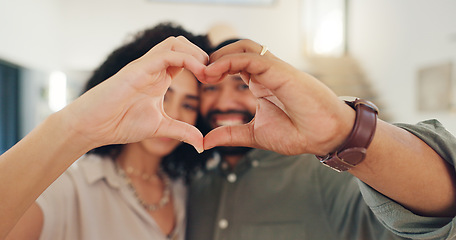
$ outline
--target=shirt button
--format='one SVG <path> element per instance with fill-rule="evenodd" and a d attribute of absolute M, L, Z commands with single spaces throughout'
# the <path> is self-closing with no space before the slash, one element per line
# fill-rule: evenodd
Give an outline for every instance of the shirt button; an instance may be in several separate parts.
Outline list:
<path fill-rule="evenodd" d="M 223 170 L 227 170 L 228 168 L 228 164 L 225 162 L 224 161 L 221 165 L 221 166 Z"/>
<path fill-rule="evenodd" d="M 225 219 L 221 219 L 218 224 L 220 228 L 221 229 L 225 229 L 227 228 L 229 224 L 227 220 Z"/>
<path fill-rule="evenodd" d="M 237 178 L 236 174 L 232 173 L 231 173 L 227 176 L 227 180 L 231 183 L 234 183 L 237 179 Z"/>
<path fill-rule="evenodd" d="M 252 167 L 258 167 L 259 165 L 259 161 L 257 160 L 253 160 L 251 163 Z"/>

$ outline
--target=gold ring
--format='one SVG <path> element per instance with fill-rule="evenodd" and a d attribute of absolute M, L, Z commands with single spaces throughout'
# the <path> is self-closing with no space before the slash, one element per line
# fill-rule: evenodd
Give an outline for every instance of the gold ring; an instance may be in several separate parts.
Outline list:
<path fill-rule="evenodd" d="M 268 47 L 263 45 L 261 45 L 262 47 L 262 49 L 260 53 L 260 56 L 262 56 L 268 51 Z"/>

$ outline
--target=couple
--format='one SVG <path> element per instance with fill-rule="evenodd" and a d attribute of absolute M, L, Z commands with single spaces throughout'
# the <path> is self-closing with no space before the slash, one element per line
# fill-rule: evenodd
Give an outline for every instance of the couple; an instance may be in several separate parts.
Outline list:
<path fill-rule="evenodd" d="M 11 233 L 11 239 L 150 239 L 184 239 L 187 231 L 187 239 L 399 239 L 392 231 L 406 238 L 449 238 L 454 214 L 454 170 L 451 164 L 456 155 L 455 140 L 436 122 L 394 126 L 378 120 L 365 160 L 342 174 L 321 165 L 312 154 L 323 155 L 339 149 L 353 135 L 352 128 L 361 117 L 358 103 L 356 112 L 316 80 L 281 61 L 252 41 L 239 41 L 217 51 L 210 58 L 211 64 L 206 68 L 207 56 L 184 39 L 166 37 L 181 35 L 207 51 L 207 43 L 204 37 L 196 37 L 177 27 L 164 24 L 146 32 L 135 41 L 113 52 L 91 78 L 86 90 L 102 82 L 95 90 L 89 91 L 60 113 L 50 117 L 41 127 L 55 120 L 67 122 L 77 137 L 68 151 L 74 151 L 73 157 L 90 147 L 119 143 L 128 143 L 95 148 L 83 157 L 42 194 L 28 210 Z M 217 146 L 247 146 L 257 148 L 221 147 L 204 166 L 187 146 L 174 139 L 179 139 L 191 144 L 199 151 Z M 201 133 L 189 125 L 197 122 L 198 110 L 204 122 L 212 131 L 203 139 Z M 51 168 L 50 175 L 56 176 L 74 161 L 70 159 Z M 185 231 L 186 179 L 189 185 L 187 227 Z M 92 128 L 87 126 L 99 119 L 105 120 Z M 198 84 L 197 79 L 214 84 Z M 137 48 L 143 48 L 143 52 L 135 54 Z M 106 108 L 98 104 L 109 102 Z M 136 92 L 129 100 L 133 88 Z M 357 182 L 353 175 L 362 180 Z"/>

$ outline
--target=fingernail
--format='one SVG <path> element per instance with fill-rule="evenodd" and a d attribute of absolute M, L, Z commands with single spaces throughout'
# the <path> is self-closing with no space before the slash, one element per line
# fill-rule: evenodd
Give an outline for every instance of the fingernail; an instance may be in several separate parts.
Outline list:
<path fill-rule="evenodd" d="M 203 149 L 199 149 L 195 147 L 196 151 L 200 154 L 205 150 Z"/>

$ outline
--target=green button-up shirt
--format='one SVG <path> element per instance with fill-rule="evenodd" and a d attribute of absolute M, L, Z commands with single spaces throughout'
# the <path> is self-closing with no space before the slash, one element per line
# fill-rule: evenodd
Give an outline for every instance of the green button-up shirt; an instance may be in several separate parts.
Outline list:
<path fill-rule="evenodd" d="M 365 185 L 348 173 L 338 173 L 320 164 L 313 155 L 285 156 L 273 152 L 261 150 L 253 150 L 244 156 L 234 170 L 230 170 L 221 160 L 219 164 L 209 163 L 215 167 L 205 173 L 197 175 L 191 184 L 190 189 L 188 212 L 187 240 L 278 240 L 309 239 L 313 240 L 369 239 L 402 239 L 391 232 L 376 218 L 378 217 L 393 231 L 405 237 L 414 238 L 426 233 L 429 238 L 447 235 L 452 224 L 450 219 L 419 217 L 405 210 L 398 204 Z M 439 133 L 434 127 L 426 128 L 403 125 L 408 130 L 413 129 L 422 133 L 430 132 Z M 432 134 L 431 138 L 424 136 L 424 140 L 433 142 L 438 134 Z M 364 196 L 374 211 L 371 210 L 364 200 L 359 185 L 363 191 Z M 446 139 L 438 142 L 447 143 L 455 140 Z M 456 159 L 454 152 L 449 157 Z M 444 233 L 432 234 L 439 231 Z"/>
<path fill-rule="evenodd" d="M 262 150 L 252 150 L 242 159 L 235 169 L 231 171 L 223 164 L 196 179 L 191 185 L 190 202 L 188 213 L 188 240 L 246 240 L 256 239 L 260 240 L 325 239 L 380 239 L 377 237 L 383 235 L 385 239 L 394 239 L 393 234 L 388 232 L 377 220 L 363 200 L 356 181 L 349 173 L 340 174 L 320 164 L 313 155 L 290 156 L 283 156 L 276 153 Z M 363 238 L 346 238 L 342 236 L 363 236 Z M 374 231 L 365 231 L 370 228 Z"/>

